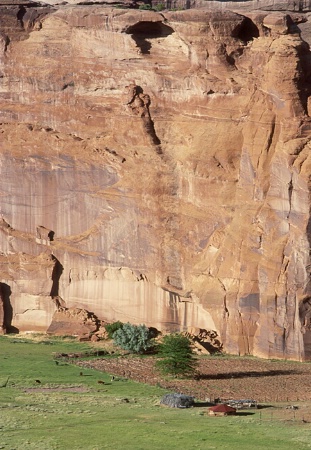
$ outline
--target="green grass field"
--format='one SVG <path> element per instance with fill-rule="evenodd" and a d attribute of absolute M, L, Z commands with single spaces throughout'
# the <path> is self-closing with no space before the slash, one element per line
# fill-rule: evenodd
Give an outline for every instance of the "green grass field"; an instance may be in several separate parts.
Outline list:
<path fill-rule="evenodd" d="M 161 407 L 159 403 L 161 396 L 168 392 L 159 388 L 124 380 L 111 383 L 109 375 L 86 368 L 80 376 L 81 368 L 65 362 L 57 365 L 53 358 L 53 352 L 82 352 L 90 349 L 90 344 L 67 340 L 46 338 L 42 341 L 3 335 L 0 339 L 0 387 L 10 375 L 8 386 L 0 388 L 0 449 L 81 450 L 98 450 L 107 448 L 133 450 L 175 450 L 236 449 L 294 450 L 311 449 L 311 424 L 306 424 L 293 420 L 269 420 L 268 410 L 259 410 L 246 415 L 227 417 L 210 417 L 206 415 L 206 408 L 196 406 L 190 409 L 173 409 Z M 99 385 L 98 380 L 106 383 Z"/>

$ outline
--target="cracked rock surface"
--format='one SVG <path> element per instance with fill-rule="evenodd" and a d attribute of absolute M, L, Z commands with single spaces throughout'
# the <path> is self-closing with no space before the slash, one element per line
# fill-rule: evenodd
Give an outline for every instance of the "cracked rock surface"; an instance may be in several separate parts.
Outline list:
<path fill-rule="evenodd" d="M 161 12 L 114 8 L 103 5 L 52 5 L 29 2 L 5 2 L 0 2 L 0 181 L 1 205 L 0 242 L 1 281 L 6 287 L 11 314 L 9 326 L 22 330 L 47 330 L 57 307 L 53 299 L 62 298 L 62 307 L 92 311 L 100 320 L 142 323 L 163 330 L 186 330 L 189 326 L 215 331 L 225 352 L 302 360 L 311 358 L 310 259 L 310 84 L 311 62 L 308 44 L 301 39 L 299 25 L 305 19 L 295 13 L 193 9 Z"/>

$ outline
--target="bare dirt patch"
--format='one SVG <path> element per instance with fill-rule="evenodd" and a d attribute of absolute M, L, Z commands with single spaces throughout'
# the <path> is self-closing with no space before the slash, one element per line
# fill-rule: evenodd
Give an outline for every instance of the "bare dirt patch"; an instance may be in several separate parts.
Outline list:
<path fill-rule="evenodd" d="M 232 398 L 248 398 L 263 402 L 290 402 L 311 400 L 310 382 L 311 378 L 311 363 L 290 362 L 273 360 L 262 360 L 250 358 L 221 357 L 215 358 L 201 358 L 198 367 L 199 376 L 195 379 L 177 379 L 164 377 L 155 369 L 155 359 L 151 357 L 143 358 L 132 356 L 112 358 L 104 358 L 91 361 L 77 361 L 78 366 L 92 368 L 151 385 L 157 385 L 175 392 L 191 395 L 200 400 L 214 399 L 218 397 L 227 399 Z"/>
<path fill-rule="evenodd" d="M 55 392 L 74 393 L 78 393 L 87 392 L 90 390 L 83 386 L 67 386 L 69 387 L 64 386 L 60 386 L 58 387 L 40 387 L 30 388 L 24 389 L 24 392 L 29 393 L 48 393 Z"/>

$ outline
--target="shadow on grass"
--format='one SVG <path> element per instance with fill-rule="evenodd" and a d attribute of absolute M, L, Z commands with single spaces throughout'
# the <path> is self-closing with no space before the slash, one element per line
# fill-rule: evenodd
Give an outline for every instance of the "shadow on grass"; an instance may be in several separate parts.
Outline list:
<path fill-rule="evenodd" d="M 275 406 L 273 405 L 265 405 L 261 404 L 257 406 L 257 409 L 262 409 L 271 408 L 275 408 Z"/>
<path fill-rule="evenodd" d="M 194 403 L 193 407 L 208 407 L 215 406 L 215 403 L 207 402 L 201 402 L 199 403 Z"/>
<path fill-rule="evenodd" d="M 95 358 L 101 356 L 107 356 L 108 354 L 106 350 L 91 350 L 89 351 L 78 352 L 70 353 L 53 353 L 53 356 L 55 360 L 74 360 L 84 358 Z"/>
<path fill-rule="evenodd" d="M 256 377 L 258 378 L 263 377 L 267 377 L 285 375 L 290 375 L 299 374 L 299 372 L 294 370 L 270 370 L 268 371 L 260 371 L 238 372 L 221 373 L 215 374 L 198 374 L 196 379 L 201 380 L 225 379 L 240 378 Z"/>

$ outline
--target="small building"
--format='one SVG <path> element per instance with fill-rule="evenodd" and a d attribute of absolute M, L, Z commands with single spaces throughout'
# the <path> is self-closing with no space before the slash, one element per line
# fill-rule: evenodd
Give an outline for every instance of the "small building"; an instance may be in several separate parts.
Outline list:
<path fill-rule="evenodd" d="M 219 404 L 215 406 L 209 408 L 209 413 L 207 414 L 214 416 L 220 416 L 235 415 L 236 413 L 236 408 L 234 408 L 226 404 Z"/>

